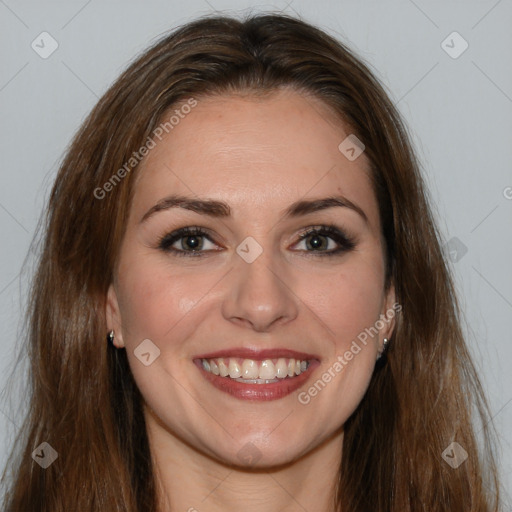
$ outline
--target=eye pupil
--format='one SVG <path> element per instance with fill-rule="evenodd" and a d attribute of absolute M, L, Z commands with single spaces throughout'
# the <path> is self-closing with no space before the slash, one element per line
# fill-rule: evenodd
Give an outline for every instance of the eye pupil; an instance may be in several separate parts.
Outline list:
<path fill-rule="evenodd" d="M 201 238 L 197 236 L 193 235 L 191 236 L 185 237 L 188 243 L 187 244 L 188 248 L 193 249 L 197 249 L 197 248 L 200 244 L 199 238 Z"/>
<path fill-rule="evenodd" d="M 312 235 L 311 238 L 311 240 L 309 244 L 312 248 L 316 249 L 320 247 L 322 244 L 322 240 L 319 239 L 324 238 L 319 235 Z"/>

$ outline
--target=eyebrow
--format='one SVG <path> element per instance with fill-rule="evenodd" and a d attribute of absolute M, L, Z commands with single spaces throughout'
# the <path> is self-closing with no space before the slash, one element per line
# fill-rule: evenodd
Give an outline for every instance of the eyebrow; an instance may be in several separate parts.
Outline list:
<path fill-rule="evenodd" d="M 226 218 L 231 216 L 231 209 L 229 205 L 222 201 L 207 199 L 197 199 L 180 195 L 171 195 L 160 200 L 145 213 L 140 222 L 142 223 L 158 212 L 175 208 L 180 208 L 196 212 L 196 213 L 216 218 Z M 343 196 L 331 196 L 331 197 L 309 200 L 300 200 L 292 204 L 281 213 L 284 218 L 296 218 L 334 207 L 341 207 L 348 208 L 356 212 L 368 223 L 368 219 L 364 211 L 357 205 Z"/>

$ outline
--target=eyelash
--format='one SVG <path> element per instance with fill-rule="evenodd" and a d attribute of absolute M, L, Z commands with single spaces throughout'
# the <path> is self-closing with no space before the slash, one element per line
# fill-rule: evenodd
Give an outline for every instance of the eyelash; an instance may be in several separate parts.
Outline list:
<path fill-rule="evenodd" d="M 354 240 L 345 234 L 336 227 L 331 225 L 319 225 L 308 229 L 299 236 L 299 242 L 307 238 L 312 235 L 326 235 L 340 245 L 338 248 L 328 252 L 320 251 L 304 251 L 311 253 L 316 256 L 325 257 L 340 255 L 355 248 L 355 244 Z M 212 250 L 204 251 L 186 251 L 170 247 L 179 239 L 194 236 L 206 237 L 209 241 L 214 243 L 208 234 L 203 228 L 193 226 L 181 228 L 165 235 L 158 240 L 158 248 L 166 253 L 172 253 L 177 256 L 182 257 L 203 257 L 205 252 L 216 252 Z"/>

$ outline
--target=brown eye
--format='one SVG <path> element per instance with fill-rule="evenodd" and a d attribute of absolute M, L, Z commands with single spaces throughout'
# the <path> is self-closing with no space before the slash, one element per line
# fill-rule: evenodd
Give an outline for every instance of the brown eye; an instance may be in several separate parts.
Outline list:
<path fill-rule="evenodd" d="M 206 250 L 204 248 L 204 238 L 212 242 L 207 232 L 200 228 L 196 227 L 185 227 L 168 234 L 161 238 L 158 244 L 158 248 L 165 252 L 171 252 L 180 256 L 194 256 L 192 257 L 202 256 L 204 252 L 208 252 L 212 249 Z M 178 240 L 181 240 L 181 247 L 179 248 L 172 247 Z"/>
<path fill-rule="evenodd" d="M 300 240 L 306 240 L 306 247 L 313 249 L 306 252 L 318 253 L 321 256 L 330 256 L 346 252 L 352 250 L 355 246 L 355 242 L 351 239 L 335 226 L 320 226 L 312 228 L 299 236 Z M 329 239 L 335 242 L 339 246 L 330 250 L 325 250 L 329 248 Z"/>
<path fill-rule="evenodd" d="M 216 251 L 216 249 L 209 249 L 205 248 L 205 240 L 213 244 L 214 243 L 209 233 L 202 228 L 193 226 L 191 227 L 184 227 L 163 236 L 158 243 L 158 248 L 164 252 L 179 256 L 201 257 L 206 255 L 206 253 Z M 311 253 L 315 256 L 333 256 L 337 254 L 341 254 L 351 250 L 355 247 L 355 242 L 335 226 L 325 226 L 324 225 L 314 227 L 303 233 L 299 237 L 300 242 L 305 241 L 307 249 L 301 252 Z M 172 247 L 180 240 L 179 247 Z M 333 248 L 329 247 L 332 243 L 336 246 Z"/>

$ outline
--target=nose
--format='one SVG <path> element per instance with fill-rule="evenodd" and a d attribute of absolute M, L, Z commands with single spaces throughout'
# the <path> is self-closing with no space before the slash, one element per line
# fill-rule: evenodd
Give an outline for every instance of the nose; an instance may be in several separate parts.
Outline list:
<path fill-rule="evenodd" d="M 235 267 L 229 274 L 227 286 L 228 290 L 222 308 L 224 318 L 239 325 L 250 327 L 253 331 L 264 332 L 268 331 L 278 324 L 284 324 L 296 318 L 298 313 L 298 298 L 291 287 L 286 270 L 273 262 L 269 251 L 264 251 L 252 264 L 247 262 L 235 255 Z"/>

